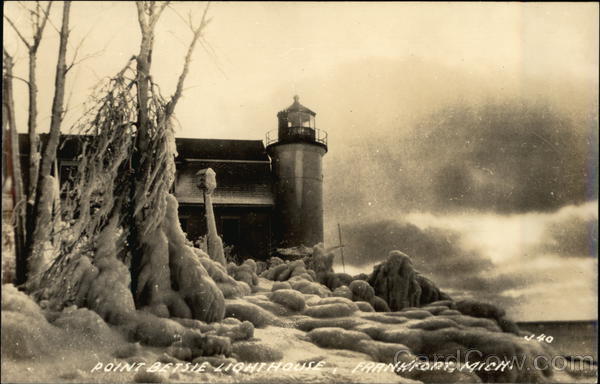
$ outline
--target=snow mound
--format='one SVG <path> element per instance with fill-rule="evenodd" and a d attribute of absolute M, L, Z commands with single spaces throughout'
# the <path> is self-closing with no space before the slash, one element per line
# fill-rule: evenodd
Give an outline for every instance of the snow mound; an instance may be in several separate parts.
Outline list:
<path fill-rule="evenodd" d="M 210 277 L 216 284 L 223 294 L 224 298 L 239 298 L 250 294 L 252 290 L 250 285 L 244 281 L 237 281 L 234 277 L 230 276 L 224 266 L 217 262 L 211 259 L 202 251 L 194 247 L 194 251 L 198 257 L 199 261 L 207 272 Z M 251 275 L 250 282 L 254 281 Z M 242 275 L 244 271 L 242 270 Z"/>
<path fill-rule="evenodd" d="M 352 300 L 353 296 L 353 293 L 348 286 L 344 285 L 337 288 L 333 291 L 332 295 L 336 297 L 343 297 Z"/>
<path fill-rule="evenodd" d="M 270 300 L 268 296 L 264 295 L 255 295 L 255 296 L 244 298 L 249 302 L 256 305 L 269 312 L 277 316 L 288 316 L 294 313 L 295 311 L 283 305 Z"/>
<path fill-rule="evenodd" d="M 391 310 L 390 309 L 386 301 L 381 298 L 377 296 L 375 296 L 372 301 L 371 303 L 373 307 L 376 312 L 388 312 Z"/>
<path fill-rule="evenodd" d="M 319 328 L 325 328 L 330 327 L 337 328 L 350 329 L 357 328 L 365 324 L 365 321 L 360 318 L 356 317 L 350 317 L 322 318 L 320 319 L 316 318 L 304 317 L 296 320 L 295 326 L 296 328 L 306 332 Z"/>
<path fill-rule="evenodd" d="M 299 276 L 303 277 L 309 281 L 315 281 L 315 276 L 314 272 L 308 270 L 303 260 L 296 260 L 289 262 L 280 264 L 276 263 L 271 267 L 267 270 L 261 273 L 261 277 L 271 280 L 276 281 L 286 281 L 294 277 Z"/>
<path fill-rule="evenodd" d="M 455 308 L 463 314 L 478 317 L 497 319 L 504 317 L 506 313 L 503 309 L 496 306 L 492 304 L 479 301 L 471 299 L 465 299 L 461 300 L 457 300 L 455 303 Z"/>
<path fill-rule="evenodd" d="M 292 287 L 290 283 L 286 282 L 276 282 L 272 284 L 272 289 L 271 289 L 273 292 L 281 289 L 292 289 Z"/>
<path fill-rule="evenodd" d="M 356 301 L 355 303 L 360 311 L 365 312 L 375 312 L 374 308 L 368 302 L 362 301 Z"/>
<path fill-rule="evenodd" d="M 365 340 L 370 340 L 370 337 L 364 333 L 351 330 L 346 330 L 342 328 L 326 327 L 312 330 L 306 335 L 317 345 L 323 348 L 357 350 L 357 347 L 360 341 Z"/>
<path fill-rule="evenodd" d="M 233 263 L 229 263 L 227 267 L 227 273 L 231 276 L 237 281 L 243 282 L 252 288 L 256 287 L 258 285 L 257 266 L 256 262 L 251 259 L 247 259 L 239 266 Z"/>
<path fill-rule="evenodd" d="M 24 359 L 38 357 L 52 353 L 61 338 L 60 330 L 48 323 L 41 309 L 30 297 L 19 291 L 12 284 L 4 284 L 2 288 L 2 309 L 1 318 L 2 322 L 1 343 L 1 354 L 3 358 Z"/>
<path fill-rule="evenodd" d="M 370 302 L 375 298 L 375 293 L 373 287 L 369 285 L 366 281 L 360 280 L 352 281 L 348 287 L 353 294 L 352 300 L 357 301 L 361 301 Z"/>
<path fill-rule="evenodd" d="M 228 317 L 232 317 L 244 321 L 248 321 L 256 327 L 264 327 L 270 325 L 281 325 L 283 324 L 282 320 L 267 310 L 262 308 L 258 305 L 241 300 L 227 300 L 225 315 Z"/>
<path fill-rule="evenodd" d="M 269 362 L 281 360 L 283 356 L 282 352 L 271 347 L 254 341 L 240 341 L 242 342 L 237 342 L 232 345 L 232 351 L 239 361 L 248 362 Z"/>
<path fill-rule="evenodd" d="M 301 246 L 286 248 L 277 248 L 276 250 L 278 254 L 287 259 L 298 259 L 306 257 L 311 255 L 314 249 L 303 245 L 299 245 Z"/>
<path fill-rule="evenodd" d="M 431 359 L 455 356 L 459 352 L 463 357 L 470 350 L 477 350 L 482 354 L 476 358 L 483 362 L 488 356 L 496 356 L 501 359 L 517 358 L 521 361 L 526 361 L 528 365 L 522 369 L 511 369 L 490 371 L 460 372 L 445 372 L 439 369 L 434 372 L 398 372 L 401 376 L 416 380 L 428 380 L 432 382 L 447 380 L 451 382 L 480 382 L 546 382 L 552 375 L 551 369 L 537 370 L 531 365 L 535 356 L 544 356 L 549 359 L 553 352 L 547 345 L 528 341 L 514 334 L 505 332 L 491 319 L 463 315 L 437 316 L 421 309 L 409 308 L 401 312 L 369 314 L 361 315 L 361 320 L 357 320 L 356 316 L 327 319 L 297 319 L 296 328 L 307 331 L 307 336 L 313 343 L 322 348 L 343 349 L 367 354 L 375 361 L 386 363 L 394 363 L 399 356 L 404 360 L 409 361 L 417 355 L 423 355 Z M 429 316 L 422 316 L 425 311 Z"/>
<path fill-rule="evenodd" d="M 46 319 L 41 309 L 36 302 L 27 295 L 19 290 L 12 284 L 2 284 L 2 293 L 1 306 L 2 312 L 16 312 L 33 319 L 41 321 L 45 321 Z"/>
<path fill-rule="evenodd" d="M 448 295 L 442 292 L 430 281 L 419 274 L 414 268 L 409 256 L 399 251 L 392 251 L 385 261 L 375 266 L 372 273 L 367 281 L 374 289 L 375 294 L 385 300 L 392 311 L 397 311 L 407 307 L 417 307 L 425 305 L 438 300 L 449 299 Z"/>
<path fill-rule="evenodd" d="M 319 318 L 326 318 L 333 317 L 348 316 L 357 311 L 358 309 L 357 305 L 351 306 L 345 303 L 333 303 L 317 305 L 308 307 L 303 313 L 308 316 Z"/>
<path fill-rule="evenodd" d="M 305 294 L 310 294 L 317 295 L 321 297 L 327 297 L 331 296 L 332 292 L 328 288 L 323 285 L 313 281 L 308 280 L 303 276 L 297 276 L 288 280 L 293 289 Z"/>
<path fill-rule="evenodd" d="M 281 289 L 271 293 L 270 296 L 270 300 L 276 303 L 284 306 L 296 312 L 301 311 L 305 308 L 305 301 L 304 297 L 300 292 L 290 289 Z"/>
<path fill-rule="evenodd" d="M 100 316 L 95 312 L 85 308 L 81 308 L 69 307 L 62 311 L 57 319 L 52 324 L 64 330 L 70 334 L 77 334 L 83 337 L 96 342 L 101 342 L 110 340 L 113 334 L 112 330 L 108 326 Z"/>
<path fill-rule="evenodd" d="M 166 378 L 160 374 L 155 372 L 150 372 L 144 370 L 137 372 L 134 376 L 134 382 L 139 383 L 161 383 L 166 381 Z"/>

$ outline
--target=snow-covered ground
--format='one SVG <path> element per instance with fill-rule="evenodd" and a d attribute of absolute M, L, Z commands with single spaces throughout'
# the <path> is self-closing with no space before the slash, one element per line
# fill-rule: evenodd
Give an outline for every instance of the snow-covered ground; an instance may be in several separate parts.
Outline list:
<path fill-rule="evenodd" d="M 228 299 L 228 315 L 254 323 L 253 335 L 250 339 L 233 341 L 231 356 L 187 358 L 188 362 L 172 357 L 181 353 L 171 348 L 148 347 L 128 341 L 124 331 L 108 325 L 97 315 L 86 309 L 67 308 L 60 313 L 45 312 L 30 298 L 10 285 L 4 285 L 2 295 L 2 382 L 89 383 L 145 382 L 228 383 L 319 383 L 342 382 L 372 383 L 455 382 L 472 382 L 479 379 L 471 372 L 453 373 L 445 367 L 419 374 L 415 371 L 396 374 L 390 367 L 394 353 L 409 345 L 412 350 L 428 344 L 440 349 L 447 346 L 441 336 L 446 325 L 451 325 L 458 337 L 473 337 L 488 338 L 487 345 L 474 341 L 476 346 L 500 353 L 515 344 L 527 350 L 528 356 L 550 352 L 533 342 L 529 344 L 513 334 L 501 332 L 491 320 L 460 315 L 457 311 L 438 305 L 387 313 L 356 310 L 343 309 L 352 306 L 352 301 L 339 297 L 321 298 L 312 294 L 300 294 L 307 309 L 293 312 L 271 299 L 274 282 L 261 278 L 254 293 L 241 299 Z M 596 377 L 588 375 L 572 376 L 556 369 L 551 377 L 540 374 L 534 377 L 550 382 L 594 382 Z M 400 361 L 410 362 L 414 355 L 408 351 Z M 330 313 L 339 309 L 346 312 Z"/>

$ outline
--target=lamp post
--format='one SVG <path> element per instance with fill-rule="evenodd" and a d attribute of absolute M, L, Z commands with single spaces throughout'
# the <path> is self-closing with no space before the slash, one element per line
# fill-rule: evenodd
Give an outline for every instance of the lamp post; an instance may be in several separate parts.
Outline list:
<path fill-rule="evenodd" d="M 211 196 L 217 186 L 216 173 L 210 168 L 199 170 L 196 174 L 196 185 L 203 193 L 205 209 L 205 213 L 207 228 L 207 252 L 211 258 L 225 266 L 226 262 L 224 255 L 223 246 L 221 238 L 218 236 L 214 214 Z"/>

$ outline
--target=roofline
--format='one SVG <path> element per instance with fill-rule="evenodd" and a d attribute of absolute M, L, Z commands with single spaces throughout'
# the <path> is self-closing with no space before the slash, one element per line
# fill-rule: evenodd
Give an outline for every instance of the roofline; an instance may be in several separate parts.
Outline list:
<path fill-rule="evenodd" d="M 207 140 L 214 141 L 225 141 L 246 142 L 263 142 L 263 139 L 231 139 L 209 138 L 199 138 L 181 137 L 175 136 L 175 140 L 198 140 L 209 141 Z M 65 133 L 61 132 L 60 135 L 62 137 L 92 137 L 96 135 L 89 134 Z M 30 135 L 26 132 L 18 132 L 18 136 L 28 137 Z M 46 132 L 41 132 L 38 136 L 46 136 L 50 133 Z"/>
<path fill-rule="evenodd" d="M 264 208 L 268 209 L 270 208 L 274 208 L 275 204 L 266 204 L 262 203 L 258 204 L 248 204 L 230 203 L 232 204 L 224 203 L 213 203 L 212 205 L 215 207 L 236 207 L 259 208 Z M 179 206 L 198 207 L 204 207 L 204 203 L 198 202 L 181 202 L 177 201 Z"/>
<path fill-rule="evenodd" d="M 210 159 L 194 158 L 190 158 L 182 157 L 182 159 L 178 160 L 175 161 L 179 163 L 188 162 L 209 162 L 232 163 L 252 163 L 268 164 L 272 163 L 268 160 L 243 160 L 221 159 Z"/>
<path fill-rule="evenodd" d="M 287 108 L 280 111 L 277 114 L 278 118 L 281 114 L 285 114 L 297 112 L 307 113 L 313 116 L 314 117 L 316 117 L 316 112 L 313 111 L 308 108 L 303 106 L 304 105 L 299 105 L 304 109 L 292 109 L 293 105 L 292 105 Z"/>
<path fill-rule="evenodd" d="M 263 140 L 251 139 L 230 139 L 210 138 L 199 138 L 179 137 L 175 137 L 176 140 L 190 140 L 217 141 L 227 141 L 248 142 L 263 142 Z"/>

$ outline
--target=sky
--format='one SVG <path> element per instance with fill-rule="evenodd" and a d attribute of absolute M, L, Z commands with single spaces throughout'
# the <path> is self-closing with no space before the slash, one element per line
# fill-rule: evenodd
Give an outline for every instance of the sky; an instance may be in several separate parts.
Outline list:
<path fill-rule="evenodd" d="M 598 49 L 598 3 L 322 3 L 217 2 L 210 5 L 211 20 L 201 45 L 195 53 L 183 97 L 176 109 L 178 137 L 263 139 L 266 132 L 276 128 L 276 112 L 290 105 L 294 94 L 317 114 L 317 127 L 329 133 L 329 151 L 324 160 L 325 215 L 326 243 L 337 243 L 337 223 L 341 223 L 349 241 L 345 250 L 350 270 L 367 271 L 393 248 L 408 252 L 420 270 L 454 295 L 477 295 L 506 306 L 510 315 L 520 320 L 587 319 L 596 317 L 597 266 L 597 245 Z M 92 56 L 73 68 L 67 84 L 69 105 L 65 127 L 81 115 L 84 102 L 97 82 L 121 69 L 136 52 L 140 37 L 133 2 L 73 2 L 70 53 L 81 42 L 80 57 Z M 190 11 L 197 21 L 206 3 L 173 3 L 157 25 L 152 74 L 164 94 L 172 94 L 191 32 L 182 21 Z M 40 130 L 48 126 L 58 35 L 49 25 L 39 52 Z M 27 53 L 5 22 L 4 47 L 17 58 L 16 74 L 26 78 Z M 15 93 L 19 129 L 26 130 L 26 87 L 17 81 Z M 5 2 L 5 13 L 24 28 L 26 16 L 15 2 Z M 54 4 L 51 21 L 59 27 L 61 3 Z"/>

